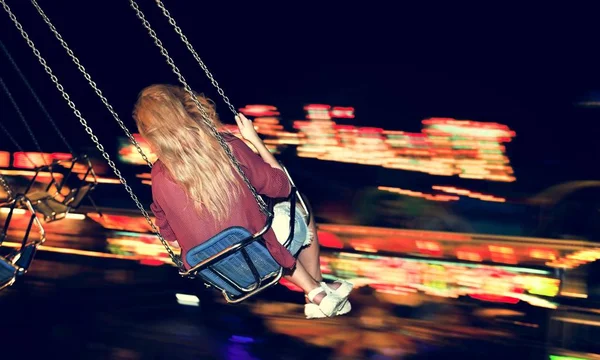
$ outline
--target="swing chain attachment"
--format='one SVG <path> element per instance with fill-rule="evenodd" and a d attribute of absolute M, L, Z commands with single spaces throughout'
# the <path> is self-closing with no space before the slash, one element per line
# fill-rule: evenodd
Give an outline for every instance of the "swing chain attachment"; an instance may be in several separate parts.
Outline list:
<path fill-rule="evenodd" d="M 136 0 L 130 0 L 130 4 L 137 16 L 141 21 L 154 41 L 155 45 L 159 48 L 161 53 L 165 58 L 167 62 L 171 67 L 173 72 L 178 78 L 202 115 L 204 123 L 208 126 L 212 134 L 218 141 L 228 157 L 234 165 L 242 178 L 250 190 L 260 209 L 268 218 L 272 215 L 264 199 L 260 196 L 243 171 L 240 164 L 233 154 L 231 149 L 219 132 L 204 107 L 200 103 L 197 97 L 183 76 L 166 49 L 135 1 Z M 237 115 L 236 109 L 232 107 L 235 115 Z"/>
<path fill-rule="evenodd" d="M 33 42 L 28 35 L 10 8 L 4 0 L 0 0 L 0 2 L 21 35 L 33 52 L 42 66 L 73 112 L 98 149 L 128 193 L 156 235 L 164 246 L 175 265 L 184 271 L 183 263 L 179 256 L 176 256 L 164 238 L 163 238 L 158 229 L 151 219 L 148 213 L 124 178 L 121 173 L 117 168 L 115 163 L 110 158 L 109 154 L 105 151 L 104 147 L 99 141 L 98 137 L 94 134 L 92 129 L 87 122 L 70 97 L 58 80 Z"/>
<path fill-rule="evenodd" d="M 62 37 L 43 10 L 39 5 L 36 0 L 31 0 L 32 4 L 38 12 L 50 29 L 77 67 L 92 88 L 111 114 L 121 128 L 125 133 L 149 167 L 152 168 L 152 164 L 143 151 L 140 146 L 119 116 L 98 87 L 95 81 L 93 81 L 91 75 L 86 70 L 74 53 L 70 48 L 67 43 Z"/>
<path fill-rule="evenodd" d="M 185 35 L 184 35 L 182 30 L 177 24 L 174 18 L 170 14 L 164 5 L 161 0 L 155 0 L 157 6 L 162 10 L 163 14 L 168 20 L 168 21 L 173 27 L 175 31 L 180 37 L 182 41 L 186 46 L 207 76 L 211 83 L 217 90 L 218 93 L 234 115 L 237 115 L 237 112 L 235 108 L 232 104 L 230 100 L 225 94 L 223 89 L 221 88 L 216 80 Z"/>
<path fill-rule="evenodd" d="M 0 183 L 4 189 L 7 194 L 8 198 L 8 200 L 10 200 L 12 199 L 14 194 L 13 194 L 12 190 L 6 180 L 2 174 L 0 174 Z"/>

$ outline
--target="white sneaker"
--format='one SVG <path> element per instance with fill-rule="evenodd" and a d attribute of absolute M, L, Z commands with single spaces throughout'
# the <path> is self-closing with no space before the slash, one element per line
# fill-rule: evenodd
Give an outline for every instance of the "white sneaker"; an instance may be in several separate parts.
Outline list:
<path fill-rule="evenodd" d="M 306 304 L 305 303 L 305 308 L 304 312 L 307 319 L 322 318 L 328 317 L 321 310 L 318 305 L 311 302 Z M 345 315 L 350 312 L 352 308 L 350 303 L 345 296 L 346 300 L 343 305 L 335 314 L 335 316 Z M 321 282 L 321 287 L 327 295 L 333 294 L 335 291 L 325 284 Z"/>
<path fill-rule="evenodd" d="M 321 282 L 321 286 L 331 291 L 341 297 L 348 297 L 352 290 L 354 285 L 351 283 L 345 280 L 341 279 L 337 279 L 333 282 L 341 285 L 338 288 L 334 290 L 329 287 L 325 282 Z"/>
<path fill-rule="evenodd" d="M 322 313 L 329 317 L 333 316 L 339 312 L 347 301 L 347 297 L 341 297 L 335 293 L 331 293 L 319 286 L 308 293 L 307 297 L 311 303 L 314 303 L 314 298 L 319 294 L 325 292 L 326 295 L 323 297 L 318 307 Z"/>

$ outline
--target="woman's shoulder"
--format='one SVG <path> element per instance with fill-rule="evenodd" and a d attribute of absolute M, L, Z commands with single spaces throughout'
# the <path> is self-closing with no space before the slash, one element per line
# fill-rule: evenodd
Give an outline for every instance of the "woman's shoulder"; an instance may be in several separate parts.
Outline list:
<path fill-rule="evenodd" d="M 228 131 L 224 132 L 220 132 L 221 135 L 226 142 L 231 143 L 235 143 L 240 140 L 239 138 L 232 133 Z"/>
<path fill-rule="evenodd" d="M 151 171 L 151 180 L 153 185 L 158 185 L 172 182 L 171 177 L 167 169 L 163 163 L 158 159 L 153 165 Z"/>

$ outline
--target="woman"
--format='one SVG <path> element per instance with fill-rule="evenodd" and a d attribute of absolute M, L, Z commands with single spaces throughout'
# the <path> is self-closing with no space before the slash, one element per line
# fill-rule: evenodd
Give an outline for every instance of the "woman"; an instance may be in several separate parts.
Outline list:
<path fill-rule="evenodd" d="M 134 109 L 134 116 L 140 133 L 149 144 L 158 158 L 152 169 L 152 177 L 153 211 L 162 236 L 169 241 L 178 241 L 184 260 L 187 252 L 228 227 L 241 226 L 253 233 L 263 228 L 266 219 L 259 209 L 254 198 L 218 142 L 211 134 L 192 98 L 183 88 L 167 85 L 152 85 L 142 90 Z M 273 229 L 266 233 L 264 237 L 268 250 L 273 257 L 286 271 L 285 278 L 299 287 L 305 292 L 307 299 L 305 310 L 306 318 L 315 318 L 339 315 L 350 311 L 350 305 L 347 299 L 353 285 L 340 279 L 332 284 L 324 284 L 319 264 L 319 247 L 316 235 L 316 228 L 313 220 L 309 229 L 302 219 L 305 229 L 303 237 L 295 236 L 289 250 L 282 246 Z M 281 167 L 258 136 L 251 122 L 240 114 L 236 119 L 241 135 L 255 147 L 259 155 L 255 154 L 243 141 L 228 133 L 222 134 L 249 180 L 260 194 L 273 198 L 287 198 L 292 187 Z M 222 127 L 213 105 L 203 96 L 197 97 L 218 129 Z M 276 206 L 274 223 L 289 223 L 289 209 L 284 204 Z M 283 231 L 278 231 L 280 240 L 288 236 Z M 295 258 L 291 253 L 296 253 L 306 244 Z"/>

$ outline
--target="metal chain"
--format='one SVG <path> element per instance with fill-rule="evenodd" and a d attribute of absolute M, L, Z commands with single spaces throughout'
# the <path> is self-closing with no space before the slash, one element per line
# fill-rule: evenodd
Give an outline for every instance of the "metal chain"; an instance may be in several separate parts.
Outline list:
<path fill-rule="evenodd" d="M 36 0 L 31 0 L 32 4 L 38 12 L 50 29 L 77 67 L 92 88 L 108 110 L 121 128 L 125 133 L 149 167 L 152 168 L 152 164 L 151 162 L 142 150 L 140 146 L 119 116 L 110 104 L 97 85 L 92 79 L 91 75 L 87 72 L 85 68 L 78 59 L 52 23 L 49 18 L 38 4 Z"/>
<path fill-rule="evenodd" d="M 74 156 L 76 155 L 70 145 L 49 113 L 24 75 L 10 53 L 1 40 L 0 41 L 0 46 L 22 80 L 27 87 L 39 106 L 46 117 L 54 128 L 57 133 L 67 148 L 70 153 Z"/>
<path fill-rule="evenodd" d="M 2 174 L 0 174 L 0 182 L 1 184 L 8 196 L 8 200 L 14 199 L 13 198 L 14 193 L 10 187 Z"/>
<path fill-rule="evenodd" d="M 130 0 L 130 4 L 154 41 L 155 45 L 159 48 L 161 53 L 165 58 L 167 62 L 171 67 L 173 72 L 178 78 L 202 115 L 203 121 L 209 128 L 212 135 L 216 138 L 246 184 L 254 197 L 260 209 L 266 216 L 270 216 L 271 214 L 265 202 L 248 179 L 242 169 L 240 164 L 233 154 L 231 149 L 218 131 L 206 110 L 201 104 L 176 65 L 161 41 L 140 9 L 135 0 Z"/>
<path fill-rule="evenodd" d="M 13 106 L 17 114 L 21 121 L 25 126 L 37 149 L 39 153 L 43 153 L 42 149 L 35 136 L 31 128 L 25 118 L 19 107 L 7 86 L 3 80 L 0 76 L 0 85 L 3 89 Z M 47 164 L 44 157 L 42 154 L 42 160 L 45 166 Z"/>
<path fill-rule="evenodd" d="M 6 129 L 2 123 L 0 123 L 0 128 L 5 134 L 17 149 L 19 151 L 25 153 L 23 149 L 19 144 L 12 136 L 8 130 Z"/>
<path fill-rule="evenodd" d="M 23 28 L 9 7 L 4 0 L 0 0 L 0 2 L 21 35 L 27 43 L 42 66 L 73 112 L 98 149 L 128 193 L 152 229 L 166 249 L 173 262 L 182 270 L 184 270 L 183 263 L 179 256 L 175 255 L 166 241 L 162 236 L 156 226 L 150 218 L 149 214 L 133 192 L 132 188 L 127 183 L 108 154 L 99 140 L 70 97 L 51 70 L 35 45 Z"/>
<path fill-rule="evenodd" d="M 229 99 L 225 94 L 223 89 L 221 88 L 216 80 L 205 64 L 199 56 L 187 38 L 183 33 L 182 29 L 178 26 L 174 18 L 170 14 L 168 10 L 165 7 L 161 0 L 155 0 L 156 4 L 162 11 L 165 17 L 167 17 L 169 22 L 193 56 L 203 70 L 213 86 L 217 89 L 217 91 L 231 111 L 234 115 L 238 115 L 236 108 L 232 104 Z"/>

